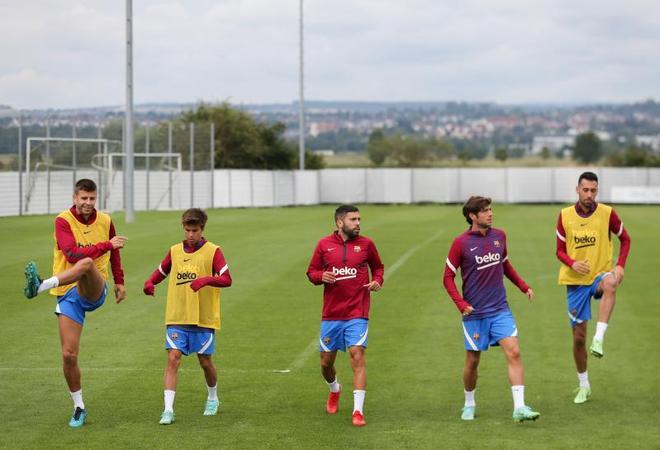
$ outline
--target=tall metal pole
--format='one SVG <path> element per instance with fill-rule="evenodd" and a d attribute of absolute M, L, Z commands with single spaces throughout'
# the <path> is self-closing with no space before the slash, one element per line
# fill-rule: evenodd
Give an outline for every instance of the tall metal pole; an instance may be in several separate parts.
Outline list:
<path fill-rule="evenodd" d="M 190 172 L 190 208 L 194 207 L 194 145 L 195 127 L 193 121 L 190 124 L 190 143 L 189 152 Z"/>
<path fill-rule="evenodd" d="M 304 76 L 303 53 L 303 36 L 304 38 L 303 29 L 303 0 L 300 0 L 299 33 L 299 57 L 300 61 L 299 68 L 300 71 L 299 76 L 299 149 L 299 170 L 305 170 L 305 131 L 304 108 Z"/>
<path fill-rule="evenodd" d="M 133 60 L 132 47 L 133 43 L 132 22 L 132 0 L 126 0 L 126 107 L 125 116 L 124 163 L 123 168 L 124 188 L 125 210 L 125 219 L 128 224 L 134 222 L 134 152 L 133 129 Z"/>
<path fill-rule="evenodd" d="M 168 160 L 169 169 L 168 167 L 168 206 L 171 210 L 173 205 L 172 198 L 172 161 L 171 156 Z M 172 155 L 172 123 L 168 121 L 168 153 Z"/>
<path fill-rule="evenodd" d="M 215 133 L 215 127 L 213 121 L 210 124 L 210 184 L 210 208 L 214 208 L 214 189 L 215 157 L 215 141 L 214 137 Z"/>
<path fill-rule="evenodd" d="M 23 215 L 23 187 L 22 164 L 23 160 L 22 147 L 22 116 L 19 116 L 18 123 L 18 173 L 19 195 L 19 216 Z"/>
<path fill-rule="evenodd" d="M 148 123 L 145 128 L 145 153 L 148 155 L 145 159 L 146 177 L 146 210 L 150 210 L 150 159 L 148 156 L 150 152 L 150 126 Z"/>

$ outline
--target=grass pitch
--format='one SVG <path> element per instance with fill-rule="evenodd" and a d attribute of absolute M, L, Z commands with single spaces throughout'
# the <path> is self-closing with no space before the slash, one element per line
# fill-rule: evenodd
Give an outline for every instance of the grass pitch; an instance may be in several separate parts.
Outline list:
<path fill-rule="evenodd" d="M 605 344 L 605 358 L 588 360 L 593 399 L 583 405 L 572 404 L 572 391 L 577 385 L 563 288 L 556 284 L 555 225 L 560 206 L 495 206 L 494 226 L 507 230 L 510 260 L 538 295 L 531 305 L 508 281 L 509 301 L 518 325 L 526 377 L 526 401 L 543 414 L 536 423 L 514 424 L 511 419 L 512 402 L 502 350 L 492 349 L 482 356 L 477 393 L 477 420 L 464 424 L 459 418 L 463 400 L 461 376 L 464 353 L 459 314 L 441 286 L 444 263 L 451 240 L 465 228 L 459 206 L 363 206 L 362 232 L 375 240 L 387 269 L 384 289 L 373 296 L 367 365 L 369 377 L 365 410 L 368 426 L 357 430 L 349 424 L 352 405 L 350 368 L 345 353 L 338 356 L 338 375 L 345 388 L 338 415 L 328 417 L 323 409 L 328 390 L 320 375 L 316 350 L 323 289 L 309 284 L 304 273 L 317 239 L 331 231 L 333 207 L 210 210 L 206 236 L 223 247 L 235 284 L 222 292 L 223 328 L 219 333 L 215 356 L 222 403 L 218 417 L 202 417 L 206 387 L 195 357 L 185 358 L 179 374 L 176 402 L 177 423 L 167 427 L 157 425 L 162 406 L 162 375 L 165 362 L 163 319 L 166 283 L 159 284 L 155 299 L 141 293 L 143 283 L 173 244 L 181 239 L 180 212 L 138 213 L 136 224 L 124 224 L 122 215 L 113 215 L 118 232 L 130 238 L 122 253 L 129 299 L 117 306 L 110 296 L 103 307 L 88 315 L 83 334 L 80 359 L 88 421 L 81 430 L 68 429 L 71 401 L 62 375 L 54 298 L 43 295 L 29 301 L 22 297 L 24 263 L 34 258 L 44 276 L 51 273 L 53 216 L 0 218 L 2 313 L 0 317 L 3 344 L 0 351 L 0 416 L 3 426 L 0 447 L 9 448 L 457 448 L 644 448 L 660 447 L 658 396 L 660 364 L 654 345 L 658 338 L 660 245 L 657 240 L 660 207 L 622 206 L 617 209 L 632 237 L 632 249 Z"/>

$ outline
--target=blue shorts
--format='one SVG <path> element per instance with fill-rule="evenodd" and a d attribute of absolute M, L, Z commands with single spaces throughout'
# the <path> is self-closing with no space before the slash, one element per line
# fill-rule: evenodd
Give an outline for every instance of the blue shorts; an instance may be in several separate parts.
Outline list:
<path fill-rule="evenodd" d="M 93 311 L 103 305 L 107 296 L 107 284 L 106 284 L 99 299 L 94 302 L 89 301 L 80 295 L 76 286 L 70 289 L 63 295 L 57 298 L 58 302 L 55 309 L 55 314 L 68 317 L 81 325 L 84 325 L 85 313 Z"/>
<path fill-rule="evenodd" d="M 213 355 L 215 347 L 215 334 L 213 329 L 185 326 L 168 325 L 166 329 L 166 337 L 165 348 L 179 350 L 182 354 L 187 355 L 194 352 L 204 355 Z"/>
<path fill-rule="evenodd" d="M 591 298 L 598 300 L 602 297 L 602 293 L 598 294 L 597 290 L 598 286 L 604 277 L 611 274 L 611 272 L 605 272 L 600 274 L 596 277 L 591 285 L 571 285 L 567 286 L 567 298 L 569 322 L 573 328 L 578 324 L 591 319 Z"/>
<path fill-rule="evenodd" d="M 322 321 L 320 330 L 319 351 L 321 352 L 346 351 L 346 347 L 357 346 L 367 347 L 368 325 L 368 319 L 358 318 L 345 321 Z"/>
<path fill-rule="evenodd" d="M 474 320 L 467 320 L 462 323 L 466 350 L 479 351 L 486 351 L 491 346 L 495 346 L 499 345 L 499 341 L 505 338 L 518 336 L 518 331 L 512 314 L 509 310 L 496 315 Z"/>

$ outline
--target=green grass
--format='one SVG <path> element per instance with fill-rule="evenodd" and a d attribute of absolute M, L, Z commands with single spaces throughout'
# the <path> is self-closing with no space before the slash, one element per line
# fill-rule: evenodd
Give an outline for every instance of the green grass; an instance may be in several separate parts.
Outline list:
<path fill-rule="evenodd" d="M 223 404 L 217 417 L 202 417 L 206 388 L 195 358 L 186 358 L 180 371 L 176 402 L 177 423 L 170 427 L 158 426 L 162 400 L 165 283 L 158 286 L 156 298 L 143 296 L 141 286 L 172 244 L 181 238 L 178 212 L 139 213 L 135 224 L 125 224 L 121 215 L 113 216 L 118 230 L 130 239 L 122 254 L 129 298 L 117 306 L 110 297 L 103 307 L 88 316 L 82 339 L 80 362 L 89 421 L 80 431 L 67 428 L 71 403 L 60 368 L 59 341 L 52 297 L 42 296 L 28 302 L 22 297 L 23 265 L 33 258 L 46 275 L 52 262 L 52 217 L 0 218 L 2 301 L 0 367 L 0 415 L 3 425 L 1 448 L 154 448 L 585 448 L 658 447 L 660 443 L 658 397 L 660 363 L 653 345 L 657 342 L 660 307 L 657 295 L 660 246 L 657 240 L 660 207 L 617 207 L 633 239 L 632 251 L 605 345 L 605 359 L 588 361 L 593 391 L 592 401 L 580 406 L 572 405 L 572 389 L 577 385 L 563 288 L 557 285 L 554 227 L 560 206 L 495 206 L 495 226 L 507 230 L 510 260 L 538 295 L 531 305 L 509 282 L 509 300 L 517 321 L 526 376 L 526 401 L 543 414 L 536 423 L 514 424 L 511 419 L 512 402 L 502 350 L 492 349 L 482 356 L 477 394 L 478 416 L 474 423 L 462 423 L 459 418 L 463 400 L 461 376 L 464 353 L 459 314 L 441 286 L 444 262 L 451 240 L 465 228 L 458 206 L 367 206 L 362 208 L 363 232 L 376 241 L 386 268 L 417 247 L 373 298 L 368 355 L 369 384 L 365 410 L 368 426 L 357 430 L 350 425 L 351 377 L 346 355 L 338 356 L 338 374 L 346 389 L 336 417 L 323 412 L 327 389 L 319 373 L 317 352 L 307 350 L 318 334 L 322 290 L 306 281 L 305 270 L 317 239 L 332 230 L 332 207 L 211 210 L 206 236 L 223 247 L 235 284 L 223 292 L 223 325 L 215 352 Z M 291 373 L 274 373 L 279 369 L 292 369 Z"/>

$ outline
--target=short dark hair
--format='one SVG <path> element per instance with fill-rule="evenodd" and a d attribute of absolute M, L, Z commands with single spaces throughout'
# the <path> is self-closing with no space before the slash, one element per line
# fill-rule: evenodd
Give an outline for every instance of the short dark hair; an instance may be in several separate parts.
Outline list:
<path fill-rule="evenodd" d="M 81 190 L 88 192 L 96 192 L 97 188 L 96 184 L 93 180 L 89 179 L 81 179 L 76 182 L 74 189 L 74 193 L 76 194 Z"/>
<path fill-rule="evenodd" d="M 598 182 L 598 178 L 596 174 L 592 172 L 588 171 L 587 172 L 583 172 L 580 176 L 578 180 L 578 184 L 580 184 L 581 180 L 584 179 L 591 181 L 593 181 Z"/>
<path fill-rule="evenodd" d="M 351 204 L 343 204 L 338 207 L 335 211 L 334 218 L 335 218 L 335 222 L 340 219 L 343 219 L 346 215 L 347 214 L 351 212 L 359 212 L 359 209 L 355 206 Z"/>
<path fill-rule="evenodd" d="M 470 213 L 477 214 L 492 203 L 491 198 L 480 196 L 471 196 L 465 203 L 462 210 L 465 218 L 468 224 L 472 225 L 472 220 L 469 216 Z"/>
<path fill-rule="evenodd" d="M 204 229 L 208 219 L 208 217 L 204 210 L 197 208 L 191 208 L 182 213 L 182 224 L 192 226 L 196 225 L 200 226 L 202 230 Z"/>

